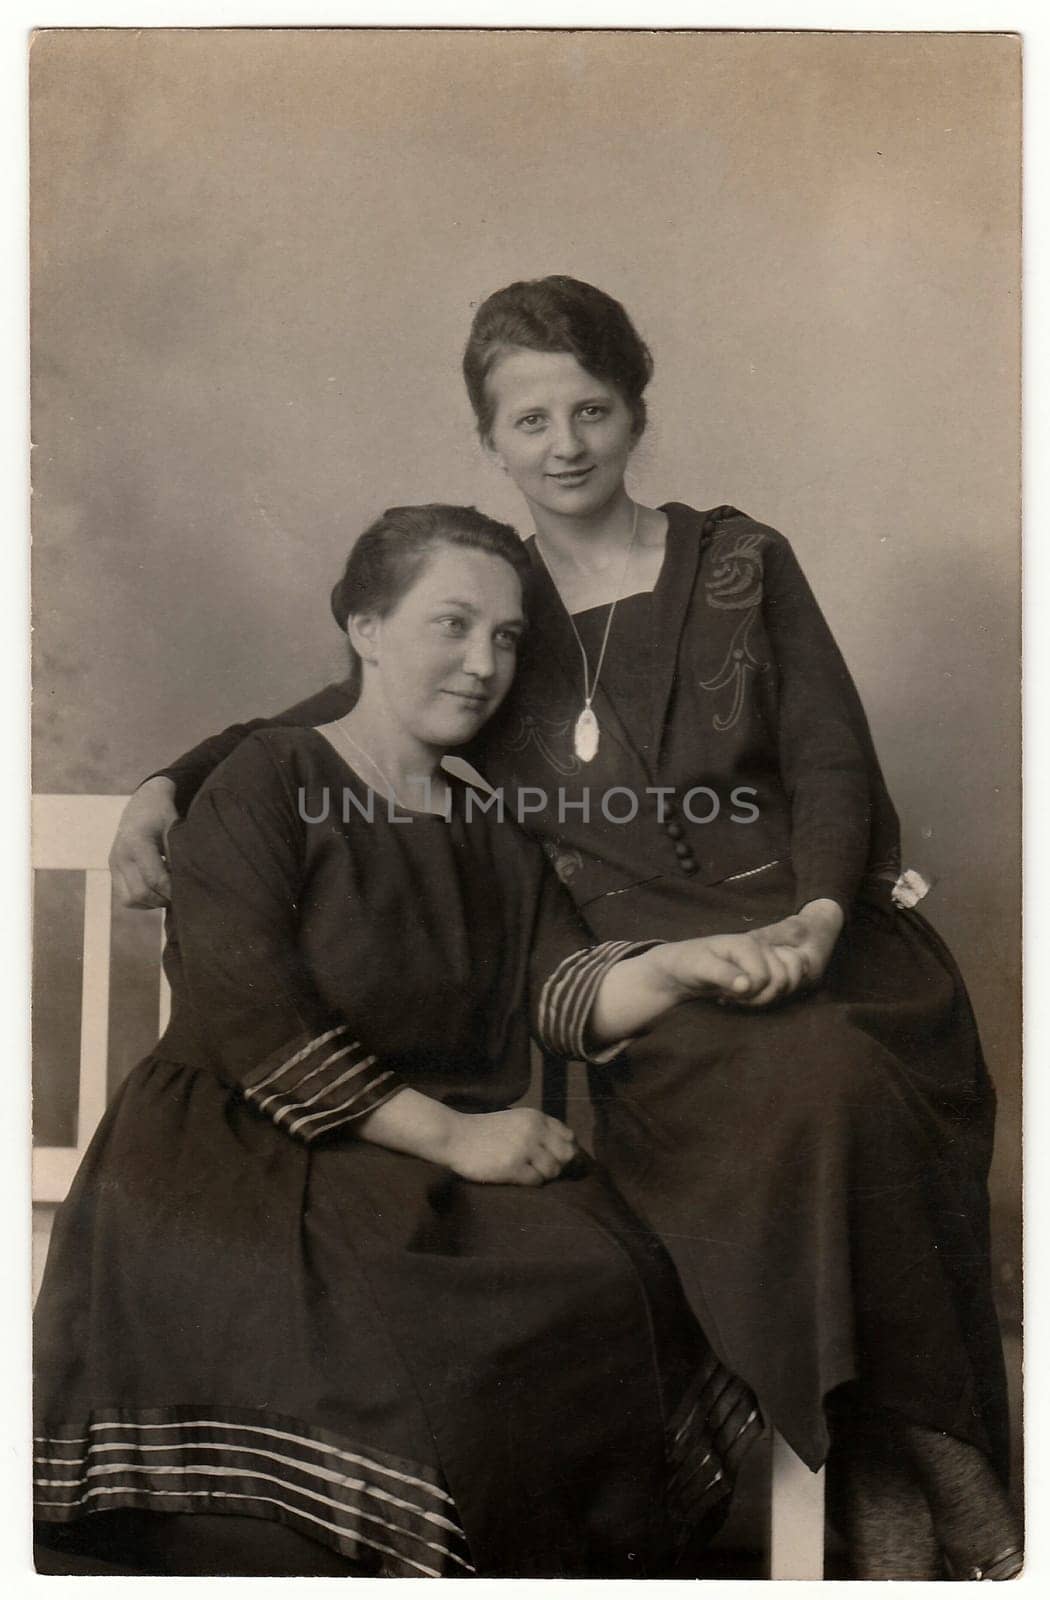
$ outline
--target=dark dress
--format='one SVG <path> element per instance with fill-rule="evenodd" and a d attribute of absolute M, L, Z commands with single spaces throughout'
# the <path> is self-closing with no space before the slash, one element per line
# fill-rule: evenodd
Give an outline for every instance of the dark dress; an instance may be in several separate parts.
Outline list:
<path fill-rule="evenodd" d="M 170 1029 L 117 1093 L 58 1217 L 38 1310 L 36 1514 L 45 1523 L 114 1508 L 271 1517 L 386 1575 L 622 1575 L 667 1571 L 675 1546 L 723 1504 L 737 1459 L 760 1425 L 751 1396 L 718 1366 L 686 1306 L 668 1257 L 585 1156 L 562 1178 L 539 1189 L 465 1182 L 444 1168 L 355 1139 L 353 1122 L 407 1084 L 468 1113 L 510 1107 L 529 1085 L 530 1025 L 549 1048 L 582 1052 L 585 1019 L 602 973 L 632 945 L 590 946 L 575 911 L 533 840 L 480 814 L 466 822 L 461 785 L 450 818 L 387 810 L 312 729 L 254 733 L 213 776 L 171 838 L 174 892 L 166 961 L 174 998 Z"/>
<path fill-rule="evenodd" d="M 598 938 L 671 938 L 760 927 L 824 896 L 841 904 L 847 921 L 825 978 L 817 990 L 762 1013 L 691 1003 L 664 1017 L 615 1068 L 593 1075 L 597 1151 L 634 1209 L 662 1234 L 716 1353 L 755 1390 L 764 1411 L 807 1463 L 817 1466 L 828 1452 L 827 1396 L 850 1383 L 871 1402 L 975 1444 L 1006 1472 L 1006 1382 L 991 1289 L 986 1185 L 996 1103 L 964 985 L 949 952 L 921 914 L 894 906 L 890 890 L 900 868 L 898 827 L 855 687 L 784 536 L 728 507 L 705 514 L 671 503 L 664 568 L 636 627 L 648 628 L 638 660 L 628 599 L 614 623 L 595 705 L 602 731 L 597 759 L 583 767 L 572 752 L 572 725 L 583 703 L 580 655 L 566 612 L 537 554 L 530 637 L 512 694 L 469 757 L 513 806 L 527 786 L 528 828 L 538 835 Z M 182 805 L 209 766 L 244 730 L 229 729 L 171 769 Z M 285 714 L 290 720 L 328 720 L 347 710 L 346 690 L 336 686 Z M 630 822 L 622 792 L 603 810 L 599 797 L 626 788 L 638 803 Z"/>

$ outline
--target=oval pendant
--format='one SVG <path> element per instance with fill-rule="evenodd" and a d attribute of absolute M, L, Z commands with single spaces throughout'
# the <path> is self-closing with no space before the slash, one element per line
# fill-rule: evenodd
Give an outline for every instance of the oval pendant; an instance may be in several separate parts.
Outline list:
<path fill-rule="evenodd" d="M 590 706 L 585 706 L 575 722 L 573 736 L 573 747 L 576 755 L 583 763 L 588 763 L 594 759 L 599 747 L 599 727 L 597 719 Z"/>

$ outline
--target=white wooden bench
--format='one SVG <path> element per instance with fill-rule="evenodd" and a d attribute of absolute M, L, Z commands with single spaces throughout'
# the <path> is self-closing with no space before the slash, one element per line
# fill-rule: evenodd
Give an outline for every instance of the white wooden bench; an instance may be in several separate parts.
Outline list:
<path fill-rule="evenodd" d="M 41 794 L 32 798 L 33 869 L 79 871 L 85 874 L 79 1073 L 75 1146 L 33 1148 L 34 1252 L 34 1284 L 38 1284 L 46 1253 L 53 1207 L 64 1199 L 75 1172 L 106 1106 L 110 997 L 111 883 L 106 861 L 126 796 Z M 824 1472 L 811 1473 L 779 1435 L 773 1434 L 769 1540 L 769 1576 L 774 1579 L 818 1579 L 823 1577 L 824 1543 Z M 158 973 L 158 1031 L 166 1026 L 171 997 L 162 971 Z M 47 995 L 36 995 L 35 1005 L 46 1008 Z"/>
<path fill-rule="evenodd" d="M 32 853 L 34 871 L 59 870 L 84 872 L 85 881 L 82 956 L 80 1046 L 75 1146 L 67 1147 L 33 1147 L 32 1182 L 34 1203 L 53 1204 L 62 1201 L 106 1106 L 110 994 L 111 883 L 107 857 L 126 798 L 122 796 L 35 794 L 32 803 Z M 170 1004 L 167 982 L 160 968 L 158 949 L 158 1034 L 166 1027 Z M 36 1006 L 46 1008 L 47 995 L 35 995 Z"/>

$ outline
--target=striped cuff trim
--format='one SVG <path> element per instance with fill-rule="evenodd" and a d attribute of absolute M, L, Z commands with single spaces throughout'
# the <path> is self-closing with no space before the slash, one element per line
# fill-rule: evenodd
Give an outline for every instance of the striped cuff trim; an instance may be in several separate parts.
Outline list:
<path fill-rule="evenodd" d="M 624 958 L 639 954 L 661 942 L 657 940 L 635 941 L 609 941 L 575 952 L 563 960 L 543 986 L 539 1004 L 538 1035 L 541 1046 L 552 1053 L 566 1058 L 600 1064 L 609 1061 L 622 1050 L 629 1041 L 623 1040 L 590 1052 L 585 1044 L 587 1025 L 596 994 L 607 971 Z"/>
<path fill-rule="evenodd" d="M 358 1041 L 346 1038 L 352 1030 L 344 1023 L 304 1041 L 296 1041 L 265 1061 L 244 1080 L 246 1100 L 290 1134 L 308 1143 L 344 1124 L 360 1119 L 397 1093 L 403 1085 L 394 1072 L 386 1067 Z"/>
<path fill-rule="evenodd" d="M 468 1576 L 474 1571 L 455 1505 L 436 1472 L 376 1451 L 361 1452 L 292 1420 L 270 1417 L 271 1427 L 244 1420 L 223 1408 L 221 1415 L 182 1415 L 186 1408 L 135 1414 L 101 1413 L 76 1437 L 46 1435 L 35 1440 L 35 1513 L 42 1521 L 63 1522 L 117 1505 L 159 1511 L 199 1511 L 258 1514 L 283 1522 L 356 1560 L 368 1549 L 383 1554 L 383 1576 Z"/>

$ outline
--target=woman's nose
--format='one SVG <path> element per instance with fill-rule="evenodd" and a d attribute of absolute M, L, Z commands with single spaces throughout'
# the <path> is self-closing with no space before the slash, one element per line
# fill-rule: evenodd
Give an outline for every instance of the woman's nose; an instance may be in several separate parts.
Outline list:
<path fill-rule="evenodd" d="M 576 459 L 582 452 L 583 447 L 574 419 L 569 418 L 555 424 L 555 431 L 553 441 L 553 452 L 559 459 L 570 460 Z"/>
<path fill-rule="evenodd" d="M 478 632 L 471 636 L 468 642 L 463 664 L 464 670 L 470 675 L 483 680 L 492 676 L 495 670 L 495 651 L 489 635 Z"/>

